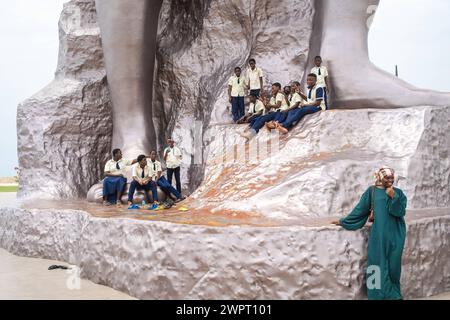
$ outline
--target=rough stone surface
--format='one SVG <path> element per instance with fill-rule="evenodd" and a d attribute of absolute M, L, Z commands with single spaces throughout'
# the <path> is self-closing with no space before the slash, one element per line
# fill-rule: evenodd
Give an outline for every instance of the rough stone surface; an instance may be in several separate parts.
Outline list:
<path fill-rule="evenodd" d="M 447 133 L 450 120 L 450 107 L 420 107 L 393 110 L 374 110 L 328 111 L 307 117 L 285 137 L 270 134 L 265 128 L 248 146 L 238 133 L 245 128 L 222 126 L 212 127 L 208 135 L 206 177 L 204 182 L 191 197 L 202 202 L 201 206 L 262 213 L 268 216 L 290 218 L 310 216 L 316 217 L 348 214 L 364 192 L 373 182 L 373 173 L 383 165 L 388 165 L 396 169 L 398 185 L 408 197 L 408 209 L 450 207 L 450 138 Z M 269 148 L 271 139 L 278 151 L 268 152 L 258 157 L 249 151 L 249 147 Z"/>
<path fill-rule="evenodd" d="M 95 6 L 93 1 L 85 0 L 74 0 L 64 5 L 59 25 L 60 33 L 60 48 L 58 65 L 55 80 L 41 91 L 19 105 L 17 117 L 18 139 L 18 154 L 21 176 L 19 197 L 50 198 L 73 198 L 84 197 L 91 186 L 98 182 L 111 149 L 112 131 L 112 121 L 111 106 L 104 68 L 99 27 L 96 24 Z"/>
<path fill-rule="evenodd" d="M 297 226 L 275 228 L 235 227 L 220 228 L 177 224 L 156 221 L 148 222 L 131 219 L 113 219 L 95 218 L 82 211 L 46 210 L 29 210 L 14 208 L 1 208 L 0 213 L 0 247 L 18 255 L 60 260 L 80 266 L 82 276 L 97 283 L 106 285 L 141 299 L 365 299 L 363 271 L 366 263 L 368 229 L 355 232 L 348 232 L 336 227 L 312 228 Z M 404 298 L 408 299 L 429 296 L 450 291 L 450 238 L 450 216 L 447 209 L 444 215 L 409 222 L 403 263 L 402 288 Z"/>
<path fill-rule="evenodd" d="M 166 137 L 172 136 L 179 142 L 184 155 L 183 180 L 190 191 L 203 184 L 193 196 L 198 209 L 257 211 L 268 217 L 287 219 L 302 217 L 316 218 L 346 214 L 371 183 L 371 173 L 381 165 L 387 164 L 397 169 L 399 185 L 407 194 L 410 208 L 450 207 L 449 108 L 425 107 L 385 111 L 368 110 L 327 112 L 308 117 L 285 138 L 280 139 L 279 151 L 271 157 L 261 156 L 261 161 L 244 166 L 246 159 L 222 161 L 225 149 L 248 148 L 237 133 L 244 128 L 230 125 L 225 96 L 226 80 L 235 66 L 244 64 L 251 55 L 266 72 L 265 82 L 300 80 L 301 75 L 308 71 L 307 60 L 321 52 L 332 73 L 334 106 L 341 108 L 387 108 L 420 105 L 427 101 L 447 106 L 448 95 L 418 90 L 379 71 L 368 61 L 366 36 L 367 5 L 378 4 L 378 0 L 350 1 L 313 0 L 245 1 L 163 1 L 157 35 L 155 75 L 152 94 L 142 93 L 143 83 L 129 86 L 146 106 L 152 100 L 150 131 L 141 135 L 161 151 Z M 364 297 L 362 286 L 368 230 L 352 233 L 336 228 L 279 227 L 275 228 L 237 227 L 215 228 L 150 221 L 95 218 L 82 211 L 6 209 L 0 210 L 0 246 L 16 254 L 61 260 L 81 266 L 84 276 L 140 298 L 157 299 L 278 299 L 351 299 Z M 113 107 L 109 94 L 94 0 L 73 0 L 65 5 L 60 22 L 60 56 L 55 81 L 18 107 L 18 146 L 21 171 L 20 196 L 47 198 L 85 197 L 89 187 L 98 182 L 112 147 L 113 131 Z M 422 297 L 450 290 L 449 251 L 449 211 L 440 217 L 421 219 L 410 223 L 404 259 L 403 290 L 406 298 Z M 369 80 L 349 91 L 354 65 Z M 147 141 L 135 139 L 128 149 L 149 145 Z M 258 138 L 261 145 L 274 137 L 263 131 Z M 346 36 L 354 40 L 351 51 L 340 40 Z M 152 38 L 157 31 L 154 27 L 147 31 Z M 395 99 L 390 99 L 390 90 L 395 92 Z M 144 59 L 148 68 L 153 60 Z"/>
<path fill-rule="evenodd" d="M 277 81 L 288 83 L 295 80 L 300 81 L 305 68 L 314 12 L 312 0 L 251 1 L 235 0 L 231 1 L 194 1 L 187 3 L 183 1 L 164 1 L 158 30 L 158 45 L 156 55 L 156 73 L 153 105 L 154 120 L 159 146 L 163 146 L 167 137 L 172 136 L 179 142 L 183 153 L 183 179 L 191 192 L 201 183 L 206 159 L 202 156 L 204 139 L 203 134 L 210 125 L 216 123 L 230 123 L 231 119 L 227 93 L 227 82 L 236 66 L 246 67 L 246 63 L 250 57 L 256 58 L 258 64 L 265 72 L 265 84 L 268 89 L 271 83 Z"/>

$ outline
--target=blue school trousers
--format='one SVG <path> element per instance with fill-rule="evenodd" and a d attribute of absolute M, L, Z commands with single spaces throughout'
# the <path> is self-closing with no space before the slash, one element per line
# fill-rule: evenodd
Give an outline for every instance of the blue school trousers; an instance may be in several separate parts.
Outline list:
<path fill-rule="evenodd" d="M 232 113 L 233 121 L 236 122 L 242 118 L 245 114 L 245 102 L 244 97 L 232 97 Z"/>
<path fill-rule="evenodd" d="M 288 129 L 290 128 L 304 117 L 309 114 L 313 114 L 322 110 L 320 107 L 314 106 L 306 106 L 306 107 L 294 109 L 289 112 L 287 117 L 285 121 L 281 123 L 280 123 L 284 128 Z"/>
<path fill-rule="evenodd" d="M 152 192 L 152 200 L 154 201 L 158 201 L 157 191 L 157 187 L 155 182 L 151 181 L 147 184 L 145 185 L 141 185 L 135 180 L 134 179 L 131 183 L 128 193 L 128 201 L 132 202 L 133 200 L 134 194 L 136 190 L 144 190 L 147 197 L 148 190 Z"/>
<path fill-rule="evenodd" d="M 164 192 L 169 196 L 171 194 L 173 194 L 177 199 L 181 199 L 182 197 L 181 193 L 178 192 L 167 180 L 164 176 L 162 176 L 158 179 L 157 184 L 161 189 Z"/>
<path fill-rule="evenodd" d="M 167 168 L 167 179 L 170 185 L 172 185 L 172 181 L 173 175 L 175 175 L 176 187 L 177 191 L 181 194 L 182 189 L 181 186 L 181 179 L 180 174 L 181 168 L 179 167 L 172 169 L 171 168 Z"/>
<path fill-rule="evenodd" d="M 113 204 L 120 199 L 117 199 L 117 193 L 120 192 L 124 193 L 123 192 L 125 188 L 127 181 L 127 179 L 123 177 L 106 177 L 103 181 L 103 196 L 108 202 Z"/>
<path fill-rule="evenodd" d="M 258 117 L 251 125 L 251 129 L 256 133 L 260 132 L 259 131 L 265 124 L 266 123 L 274 120 L 279 112 L 273 112 L 266 115 Z"/>
<path fill-rule="evenodd" d="M 260 94 L 261 90 L 259 89 L 252 89 L 254 90 L 250 90 L 250 95 L 257 95 L 255 96 L 260 97 Z"/>
<path fill-rule="evenodd" d="M 281 123 L 283 122 L 287 119 L 288 115 L 288 112 L 284 112 L 280 111 L 281 112 L 277 112 L 277 114 L 274 119 L 273 121 L 278 121 L 276 122 Z"/>

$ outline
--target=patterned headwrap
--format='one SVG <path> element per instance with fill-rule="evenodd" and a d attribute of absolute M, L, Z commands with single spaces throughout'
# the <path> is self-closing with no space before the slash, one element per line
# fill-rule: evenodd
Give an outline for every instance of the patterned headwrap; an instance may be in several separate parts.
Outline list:
<path fill-rule="evenodd" d="M 376 172 L 375 172 L 374 176 L 375 180 L 375 185 L 378 186 L 383 186 L 383 185 L 382 181 L 384 177 L 391 176 L 395 176 L 395 172 L 393 169 L 386 166 L 383 166 L 383 167 Z"/>

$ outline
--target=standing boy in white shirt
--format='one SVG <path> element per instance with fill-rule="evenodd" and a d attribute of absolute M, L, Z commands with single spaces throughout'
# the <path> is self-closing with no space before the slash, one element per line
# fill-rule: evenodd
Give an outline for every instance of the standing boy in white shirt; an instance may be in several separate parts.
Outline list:
<path fill-rule="evenodd" d="M 168 182 L 172 185 L 172 178 L 175 174 L 176 186 L 176 190 L 181 194 L 182 191 L 181 184 L 180 172 L 181 168 L 182 154 L 179 148 L 175 146 L 175 143 L 173 139 L 169 138 L 167 141 L 169 146 L 164 150 L 164 161 L 166 162 Z"/>
<path fill-rule="evenodd" d="M 228 86 L 228 91 L 229 101 L 232 105 L 232 116 L 235 123 L 244 116 L 245 112 L 245 78 L 241 76 L 241 67 L 236 67 L 234 71 L 236 73 L 229 79 Z"/>
<path fill-rule="evenodd" d="M 256 66 L 256 61 L 255 59 L 251 59 L 249 60 L 249 64 L 250 68 L 247 71 L 246 75 L 247 87 L 250 91 L 250 95 L 255 93 L 257 97 L 264 97 L 264 92 L 263 90 L 264 86 L 263 79 L 264 75 L 262 69 L 257 67 Z"/>
<path fill-rule="evenodd" d="M 317 87 L 323 87 L 327 94 L 329 95 L 330 93 L 329 76 L 327 67 L 323 66 L 322 65 L 322 59 L 320 56 L 316 56 L 315 59 L 315 66 L 316 67 L 312 68 L 311 73 L 315 74 L 317 77 Z"/>

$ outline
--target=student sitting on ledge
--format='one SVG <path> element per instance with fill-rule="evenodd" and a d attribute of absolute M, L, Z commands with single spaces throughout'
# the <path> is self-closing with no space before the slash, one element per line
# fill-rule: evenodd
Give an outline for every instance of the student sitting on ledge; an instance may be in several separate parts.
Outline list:
<path fill-rule="evenodd" d="M 288 100 L 289 109 L 282 111 L 282 116 L 278 118 L 277 118 L 273 121 L 267 123 L 266 126 L 269 130 L 273 130 L 273 129 L 277 128 L 278 124 L 285 121 L 288 117 L 291 112 L 299 107 L 301 102 L 302 102 L 302 98 L 299 93 L 300 91 L 300 83 L 296 81 L 292 83 L 292 86 L 286 86 L 284 90 L 285 95 Z"/>
<path fill-rule="evenodd" d="M 251 125 L 250 130 L 243 133 L 241 135 L 248 140 L 249 140 L 256 136 L 260 129 L 264 127 L 265 123 L 276 120 L 279 115 L 281 111 L 286 110 L 289 108 L 286 101 L 285 95 L 281 91 L 281 83 L 274 83 L 272 86 L 272 97 L 269 103 L 266 105 L 266 109 L 269 113 L 265 115 L 258 117 Z"/>
<path fill-rule="evenodd" d="M 147 199 L 147 203 L 152 203 L 152 199 L 154 204 L 158 204 L 157 188 L 156 181 L 152 181 L 152 173 L 149 166 L 147 164 L 147 159 L 145 155 L 140 155 L 137 159 L 138 163 L 133 167 L 133 180 L 131 183 L 128 194 L 128 204 L 130 207 L 133 203 L 134 194 L 136 189 L 140 190 L 144 190 Z M 150 197 L 150 190 L 152 193 L 152 197 Z"/>
<path fill-rule="evenodd" d="M 187 198 L 181 195 L 182 194 L 175 189 L 162 174 L 162 167 L 160 162 L 156 160 L 156 151 L 152 151 L 150 155 L 150 159 L 147 163 L 150 168 L 150 173 L 154 182 L 155 180 L 157 184 L 161 189 L 169 198 L 173 199 L 174 195 L 176 199 L 175 202 L 179 202 Z"/>
<path fill-rule="evenodd" d="M 248 113 L 238 121 L 238 124 L 243 124 L 248 123 L 253 124 L 256 119 L 261 116 L 265 114 L 265 108 L 264 103 L 260 100 L 258 98 L 256 93 L 252 93 L 251 95 L 250 93 L 250 102 L 249 106 Z"/>
<path fill-rule="evenodd" d="M 328 106 L 326 90 L 322 87 L 317 87 L 316 82 L 318 77 L 314 74 L 309 74 L 307 78 L 308 93 L 308 97 L 304 96 L 307 100 L 307 104 L 301 104 L 299 108 L 290 111 L 288 116 L 286 120 L 276 126 L 279 131 L 284 134 L 288 133 L 290 128 L 296 123 L 301 120 L 304 116 L 328 109 Z"/>
<path fill-rule="evenodd" d="M 109 205 L 115 202 L 118 207 L 122 206 L 121 198 L 125 188 L 127 182 L 126 173 L 126 167 L 135 164 L 138 160 L 128 160 L 122 158 L 122 153 L 120 149 L 114 149 L 113 152 L 113 158 L 106 163 L 104 171 L 105 173 L 105 178 L 103 181 L 103 205 Z"/>

